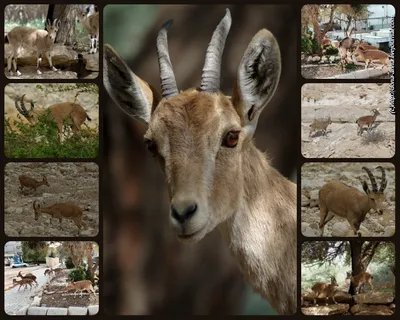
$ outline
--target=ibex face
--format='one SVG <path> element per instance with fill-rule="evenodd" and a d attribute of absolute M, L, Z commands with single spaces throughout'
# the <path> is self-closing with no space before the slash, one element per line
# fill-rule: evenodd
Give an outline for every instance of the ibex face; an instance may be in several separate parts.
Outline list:
<path fill-rule="evenodd" d="M 52 22 L 54 23 L 52 25 L 49 19 L 46 22 L 45 27 L 48 33 L 48 38 L 53 42 L 55 41 L 58 30 L 59 29 L 61 25 L 61 21 L 60 21 L 56 19 Z"/>
<path fill-rule="evenodd" d="M 33 101 L 30 101 L 30 108 L 28 111 L 25 106 L 24 101 L 25 94 L 21 96 L 22 97 L 18 100 L 17 98 L 15 101 L 15 106 L 19 113 L 23 115 L 29 122 L 31 125 L 35 125 L 37 123 L 39 115 L 35 110 L 34 107 L 35 107 Z M 19 106 L 18 104 L 19 101 Z"/>
<path fill-rule="evenodd" d="M 371 181 L 372 191 L 370 190 L 366 181 L 363 181 L 363 188 L 369 199 L 370 207 L 376 211 L 381 215 L 383 214 L 385 208 L 384 204 L 385 196 L 384 191 L 387 185 L 387 182 L 384 168 L 381 165 L 375 168 L 380 169 L 382 173 L 381 186 L 378 190 L 378 187 L 375 178 L 371 171 L 367 167 L 362 167 L 367 173 Z"/>
<path fill-rule="evenodd" d="M 242 159 L 250 146 L 260 113 L 269 101 L 275 91 L 280 75 L 281 67 L 279 47 L 275 38 L 269 31 L 263 29 L 254 36 L 247 49 L 240 64 L 231 100 L 219 91 L 221 59 L 224 46 L 231 24 L 230 13 L 228 9 L 226 14 L 216 29 L 207 51 L 200 89 L 192 89 L 179 93 L 176 84 L 168 52 L 167 31 L 173 21 L 166 22 L 159 32 L 157 39 L 157 49 L 159 61 L 162 93 L 162 101 L 157 101 L 155 91 L 133 73 L 112 47 L 106 44 L 104 66 L 105 86 L 109 94 L 120 107 L 133 118 L 140 119 L 149 125 L 144 138 L 148 148 L 158 160 L 165 174 L 171 202 L 170 215 L 171 223 L 181 241 L 198 241 L 211 231 L 220 223 L 226 220 L 234 214 L 243 195 L 242 186 L 245 178 L 240 170 Z"/>

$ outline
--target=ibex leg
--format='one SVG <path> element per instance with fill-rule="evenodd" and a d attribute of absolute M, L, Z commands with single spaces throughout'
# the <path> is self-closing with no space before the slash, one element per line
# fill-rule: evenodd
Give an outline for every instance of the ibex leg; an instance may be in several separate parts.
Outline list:
<path fill-rule="evenodd" d="M 46 53 L 46 56 L 49 62 L 49 66 L 52 70 L 53 71 L 57 71 L 59 70 L 54 67 L 54 65 L 53 67 L 51 54 L 48 50 Z"/>
<path fill-rule="evenodd" d="M 40 65 L 42 60 L 42 56 L 41 52 L 38 52 L 37 55 L 37 74 L 40 75 L 43 73 L 40 70 Z"/>

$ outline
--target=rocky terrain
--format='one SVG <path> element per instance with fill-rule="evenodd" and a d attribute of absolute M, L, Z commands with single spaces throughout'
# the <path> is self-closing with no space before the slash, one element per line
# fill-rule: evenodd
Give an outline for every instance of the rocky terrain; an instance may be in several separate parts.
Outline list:
<path fill-rule="evenodd" d="M 353 84 L 305 84 L 302 89 L 302 155 L 307 158 L 392 158 L 395 153 L 395 115 L 390 114 L 390 84 Z M 379 109 L 380 115 L 378 115 L 370 133 L 364 130 L 361 136 L 357 135 L 358 126 L 356 122 L 360 116 L 372 115 L 372 109 Z M 330 117 L 332 122 L 327 128 L 326 136 L 319 132 L 313 132 L 310 136 L 310 124 L 316 119 L 324 120 Z"/>
<path fill-rule="evenodd" d="M 387 182 L 387 186 L 385 190 L 386 196 L 386 209 L 382 215 L 372 212 L 368 213 L 360 228 L 361 236 L 383 236 L 387 237 L 392 236 L 395 232 L 395 169 L 392 164 L 384 163 L 307 163 L 303 165 L 301 172 L 301 211 L 302 233 L 304 236 L 311 237 L 319 236 L 319 205 L 318 192 L 321 187 L 326 183 L 333 180 L 341 182 L 353 187 L 364 193 L 362 186 L 362 181 L 365 180 L 371 189 L 370 180 L 366 172 L 360 168 L 364 165 L 371 169 L 379 186 L 381 181 L 381 174 L 379 170 L 373 170 L 376 166 L 380 165 L 385 168 Z M 339 237 L 354 236 L 353 232 L 347 220 L 335 216 L 332 220 L 325 225 L 324 232 L 324 236 L 332 236 Z"/>
<path fill-rule="evenodd" d="M 85 124 L 92 128 L 98 128 L 99 124 L 99 108 L 98 95 L 94 92 L 83 92 L 76 88 L 66 91 L 59 91 L 58 89 L 64 87 L 66 88 L 71 85 L 65 84 L 53 84 L 57 87 L 53 87 L 45 84 L 39 84 L 45 89 L 43 90 L 38 88 L 37 84 L 18 84 L 13 83 L 7 85 L 5 88 L 5 95 L 4 102 L 5 118 L 16 119 L 19 114 L 15 106 L 15 99 L 25 94 L 27 99 L 33 99 L 36 109 L 45 108 L 57 103 L 66 102 L 74 102 L 77 94 L 79 92 L 76 103 L 80 103 L 87 112 L 92 121 L 85 121 Z M 25 118 L 21 117 L 21 121 L 28 122 Z M 30 106 L 26 104 L 27 109 Z M 93 86 L 97 86 L 94 83 Z"/>
<path fill-rule="evenodd" d="M 83 211 L 83 221 L 86 225 L 81 231 L 80 236 L 94 236 L 98 234 L 99 218 L 99 187 L 98 166 L 93 163 L 8 163 L 5 168 L 5 207 L 4 211 L 5 223 L 5 233 L 9 236 L 57 236 L 61 237 L 70 236 L 78 236 L 78 228 L 72 220 L 63 219 L 61 230 L 59 220 L 43 212 L 37 221 L 34 218 L 33 202 L 38 201 L 42 207 L 62 202 L 73 202 L 83 209 L 90 205 L 90 211 Z M 43 174 L 47 177 L 49 186 L 39 186 L 36 191 L 26 188 L 21 192 L 18 176 L 25 174 L 41 182 Z"/>
<path fill-rule="evenodd" d="M 52 63 L 59 71 L 54 72 L 49 67 L 47 58 L 43 55 L 41 66 L 42 75 L 38 75 L 36 72 L 37 57 L 35 51 L 25 50 L 22 56 L 17 59 L 18 67 L 22 75 L 18 76 L 16 74 L 10 75 L 7 69 L 7 58 L 11 52 L 11 48 L 9 44 L 5 44 L 4 58 L 5 74 L 9 79 L 93 79 L 97 77 L 99 73 L 99 53 L 93 54 L 88 53 L 90 43 L 88 37 L 85 37 L 85 47 L 78 51 L 73 49 L 59 44 L 54 44 L 52 48 Z M 78 54 L 82 54 L 84 64 L 82 67 L 79 63 Z"/>

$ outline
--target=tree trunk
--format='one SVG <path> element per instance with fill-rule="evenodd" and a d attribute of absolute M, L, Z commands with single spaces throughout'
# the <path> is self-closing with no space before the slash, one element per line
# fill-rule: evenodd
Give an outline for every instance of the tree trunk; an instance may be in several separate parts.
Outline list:
<path fill-rule="evenodd" d="M 87 245 L 87 253 L 88 265 L 88 269 L 90 273 L 90 279 L 93 283 L 94 279 L 93 268 L 92 256 L 93 248 L 93 244 L 92 242 L 88 242 Z"/>
<path fill-rule="evenodd" d="M 362 251 L 362 241 L 360 240 L 353 240 L 355 241 L 350 241 L 351 261 L 352 265 L 352 275 L 354 276 L 358 274 L 362 271 L 361 261 Z M 355 293 L 355 288 L 352 282 L 351 282 L 349 290 L 349 294 L 354 295 Z"/>
<path fill-rule="evenodd" d="M 56 42 L 65 45 L 70 45 L 74 44 L 76 39 L 75 26 L 75 22 L 76 10 L 79 5 L 49 5 L 48 12 L 46 22 L 49 18 L 52 23 L 56 19 L 61 21 L 61 26 L 57 33 Z"/>
<path fill-rule="evenodd" d="M 364 247 L 362 251 L 361 264 L 364 271 L 366 271 L 370 262 L 371 261 L 380 242 L 378 241 L 368 241 L 370 242 L 365 242 Z"/>

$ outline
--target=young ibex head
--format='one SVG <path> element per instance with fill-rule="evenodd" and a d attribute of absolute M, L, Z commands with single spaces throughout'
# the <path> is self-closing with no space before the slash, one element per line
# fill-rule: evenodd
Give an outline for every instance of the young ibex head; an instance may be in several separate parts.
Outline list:
<path fill-rule="evenodd" d="M 363 188 L 365 192 L 368 196 L 371 203 L 372 209 L 376 210 L 380 215 L 383 214 L 384 207 L 383 204 L 385 198 L 384 191 L 387 185 L 387 182 L 384 168 L 381 166 L 376 167 L 376 169 L 380 169 L 382 173 L 381 184 L 379 189 L 375 178 L 371 171 L 367 167 L 363 166 L 362 169 L 366 171 L 369 177 L 371 182 L 372 190 L 370 190 L 366 181 L 363 181 Z"/>
<path fill-rule="evenodd" d="M 48 182 L 47 177 L 43 175 L 42 179 L 42 183 L 47 186 L 50 187 L 49 183 Z"/>
<path fill-rule="evenodd" d="M 338 286 L 338 284 L 336 279 L 333 275 L 331 278 L 331 284 L 334 286 Z"/>
<path fill-rule="evenodd" d="M 57 19 L 54 20 L 52 25 L 49 19 L 48 18 L 45 25 L 46 31 L 47 29 L 49 39 L 53 41 L 54 42 L 56 38 L 57 33 L 61 25 L 61 21 Z"/>
<path fill-rule="evenodd" d="M 35 106 L 33 102 L 34 101 L 30 101 L 30 108 L 28 111 L 24 103 L 25 94 L 24 94 L 19 98 L 21 99 L 16 98 L 15 101 L 15 106 L 19 113 L 25 117 L 29 122 L 30 124 L 34 125 L 37 123 L 38 119 L 38 113 L 34 110 Z M 19 106 L 18 104 L 19 101 Z"/>
<path fill-rule="evenodd" d="M 245 178 L 240 170 L 243 153 L 249 149 L 259 116 L 275 92 L 281 74 L 281 62 L 279 46 L 274 36 L 265 29 L 260 30 L 252 39 L 241 61 L 231 99 L 220 92 L 220 81 L 221 59 L 225 43 L 231 24 L 231 15 L 229 9 L 214 32 L 206 53 L 200 87 L 179 92 L 168 52 L 167 31 L 172 23 L 171 19 L 160 28 L 157 39 L 157 47 L 162 93 L 162 101 L 157 101 L 157 93 L 146 83 L 135 75 L 111 46 L 105 44 L 104 57 L 105 87 L 115 102 L 131 117 L 144 121 L 149 126 L 145 135 L 145 142 L 150 151 L 158 160 L 165 174 L 171 203 L 170 214 L 171 224 L 182 241 L 199 241 L 219 224 L 233 215 L 237 209 L 242 195 L 242 189 L 238 187 Z"/>
<path fill-rule="evenodd" d="M 375 116 L 380 115 L 380 113 L 378 109 L 373 109 L 372 112 Z"/>

